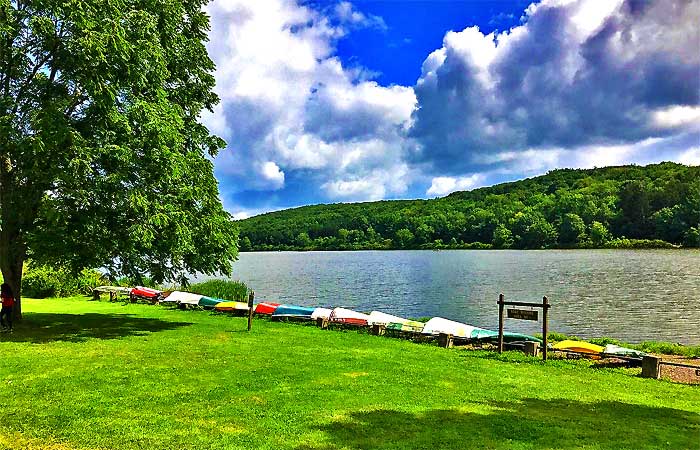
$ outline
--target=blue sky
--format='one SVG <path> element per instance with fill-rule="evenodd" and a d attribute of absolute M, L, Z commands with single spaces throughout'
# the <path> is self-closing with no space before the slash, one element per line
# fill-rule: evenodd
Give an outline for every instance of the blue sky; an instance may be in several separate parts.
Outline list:
<path fill-rule="evenodd" d="M 207 8 L 213 24 L 207 49 L 217 66 L 216 77 L 221 104 L 201 118 L 211 131 L 224 138 L 229 145 L 214 161 L 224 207 L 239 218 L 268 211 L 307 204 L 404 198 L 431 198 L 466 189 L 542 174 L 557 167 L 588 167 L 669 160 L 700 165 L 700 0 L 544 0 L 532 4 L 521 1 L 368 1 L 214 0 Z"/>

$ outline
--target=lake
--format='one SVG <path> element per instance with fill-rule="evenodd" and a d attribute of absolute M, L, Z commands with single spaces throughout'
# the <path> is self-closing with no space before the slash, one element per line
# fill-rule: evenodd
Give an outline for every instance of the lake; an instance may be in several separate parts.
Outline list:
<path fill-rule="evenodd" d="M 481 251 L 442 251 L 280 252 L 243 253 L 233 267 L 235 279 L 243 281 L 256 291 L 256 301 L 268 300 L 307 306 L 346 307 L 364 311 L 378 310 L 406 317 L 428 317 L 439 316 L 486 328 L 498 329 L 497 299 L 500 292 L 505 294 L 506 300 L 540 302 L 545 294 L 553 306 L 550 312 L 550 330 L 585 337 L 609 336 L 625 341 L 661 340 L 689 344 L 700 344 L 700 250 L 603 250 Z M 506 319 L 506 330 L 530 333 L 541 331 L 541 323 Z"/>

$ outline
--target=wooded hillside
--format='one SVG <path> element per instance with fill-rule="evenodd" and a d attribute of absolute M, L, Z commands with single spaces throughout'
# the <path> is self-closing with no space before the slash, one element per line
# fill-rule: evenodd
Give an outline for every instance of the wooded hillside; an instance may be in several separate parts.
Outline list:
<path fill-rule="evenodd" d="M 662 247 L 674 245 L 700 248 L 700 167 L 669 163 L 644 166 L 626 166 L 589 169 L 558 169 L 539 177 L 451 194 L 446 197 L 432 200 L 408 200 L 307 206 L 260 215 L 240 221 L 241 251 L 278 250 L 321 250 L 451 248 L 517 248 L 521 249 L 595 247 Z"/>

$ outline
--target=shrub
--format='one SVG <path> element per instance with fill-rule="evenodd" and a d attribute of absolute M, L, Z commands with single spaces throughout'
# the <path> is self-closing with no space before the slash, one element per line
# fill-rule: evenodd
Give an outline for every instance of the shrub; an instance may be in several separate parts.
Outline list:
<path fill-rule="evenodd" d="M 36 298 L 59 297 L 74 294 L 78 289 L 77 280 L 66 271 L 61 269 L 55 269 L 48 266 L 30 266 L 23 278 L 22 285 L 22 293 L 26 296 Z"/>
<path fill-rule="evenodd" d="M 224 280 L 209 280 L 207 281 L 193 284 L 188 287 L 188 291 L 209 297 L 217 298 L 234 301 L 246 301 L 248 293 L 248 287 L 243 283 L 238 281 Z"/>

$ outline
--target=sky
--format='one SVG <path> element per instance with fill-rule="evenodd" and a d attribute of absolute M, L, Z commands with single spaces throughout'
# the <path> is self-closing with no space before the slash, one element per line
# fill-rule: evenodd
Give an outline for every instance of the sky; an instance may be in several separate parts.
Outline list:
<path fill-rule="evenodd" d="M 538 2 L 494 0 L 357 0 L 353 1 L 289 0 L 213 0 L 206 8 L 212 22 L 207 49 L 216 66 L 216 92 L 222 100 L 213 111 L 203 113 L 201 122 L 228 144 L 213 161 L 224 207 L 237 218 L 309 204 L 440 197 L 453 192 L 539 175 L 560 167 L 587 168 L 624 164 L 644 164 L 666 161 L 700 165 L 700 8 L 700 0 L 543 0 Z"/>

